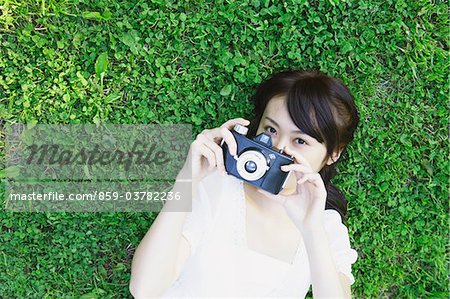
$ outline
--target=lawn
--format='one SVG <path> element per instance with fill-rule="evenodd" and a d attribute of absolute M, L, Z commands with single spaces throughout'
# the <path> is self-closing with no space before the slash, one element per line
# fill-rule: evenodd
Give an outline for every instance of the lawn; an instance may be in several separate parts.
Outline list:
<path fill-rule="evenodd" d="M 205 128 L 215 127 L 234 117 L 251 117 L 250 97 L 256 85 L 273 72 L 289 68 L 318 69 L 343 80 L 353 92 L 361 118 L 361 124 L 334 181 L 346 195 L 349 209 L 348 226 L 352 247 L 358 251 L 359 258 L 352 268 L 356 281 L 351 290 L 355 298 L 448 298 L 449 170 L 448 112 L 449 106 L 448 4 L 444 1 L 341 1 L 337 0 L 317 1 L 161 1 L 0 0 L 0 127 L 13 123 L 48 124 L 100 123 L 131 124 L 171 123 L 192 124 L 194 136 Z M 133 252 L 155 217 L 157 213 L 37 213 L 13 212 L 2 209 L 0 215 L 0 298 L 130 298 L 128 287 Z M 5 173 L 0 171 L 0 203 L 4 206 Z M 5 164 L 4 141 L 0 139 L 2 169 Z"/>

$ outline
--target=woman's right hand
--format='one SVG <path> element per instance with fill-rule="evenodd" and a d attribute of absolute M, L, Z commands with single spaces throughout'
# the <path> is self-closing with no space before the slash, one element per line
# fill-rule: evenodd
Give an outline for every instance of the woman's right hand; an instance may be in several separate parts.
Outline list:
<path fill-rule="evenodd" d="M 217 168 L 221 172 L 225 173 L 225 167 L 223 157 L 223 151 L 220 145 L 221 141 L 224 140 L 228 147 L 230 154 L 234 157 L 237 153 L 237 145 L 234 137 L 230 130 L 232 130 L 236 124 L 248 126 L 251 122 L 242 118 L 236 118 L 227 121 L 218 128 L 208 129 L 203 130 L 196 138 L 191 145 L 189 151 L 187 159 L 183 169 L 191 177 L 194 182 L 199 182 L 204 177 Z"/>

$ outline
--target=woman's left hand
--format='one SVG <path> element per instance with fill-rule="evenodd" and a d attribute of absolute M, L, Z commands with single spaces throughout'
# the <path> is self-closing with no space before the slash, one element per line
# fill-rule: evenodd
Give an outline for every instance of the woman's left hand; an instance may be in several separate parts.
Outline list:
<path fill-rule="evenodd" d="M 281 171 L 293 171 L 292 175 L 296 174 L 297 180 L 297 192 L 291 195 L 286 196 L 281 194 L 276 195 L 278 201 L 282 203 L 289 217 L 302 233 L 305 231 L 310 231 L 320 227 L 322 223 L 327 194 L 323 181 L 319 173 L 313 171 L 307 160 L 300 154 L 292 151 L 287 148 L 284 151 L 295 158 L 293 164 L 281 166 Z"/>

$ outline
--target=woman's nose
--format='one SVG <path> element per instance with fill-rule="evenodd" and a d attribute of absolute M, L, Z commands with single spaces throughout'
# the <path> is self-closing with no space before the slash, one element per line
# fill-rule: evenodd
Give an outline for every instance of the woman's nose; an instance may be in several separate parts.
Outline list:
<path fill-rule="evenodd" d="M 276 143 L 272 145 L 274 146 L 280 150 L 283 150 L 283 152 L 286 146 L 287 148 L 287 143 L 285 141 L 281 140 L 276 142 L 274 142 Z"/>

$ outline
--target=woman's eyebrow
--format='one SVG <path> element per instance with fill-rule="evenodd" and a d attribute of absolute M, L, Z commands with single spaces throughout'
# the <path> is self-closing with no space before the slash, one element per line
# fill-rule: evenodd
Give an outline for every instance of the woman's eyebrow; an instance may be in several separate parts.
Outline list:
<path fill-rule="evenodd" d="M 266 116 L 265 118 L 271 122 L 278 127 L 280 127 L 278 123 L 274 120 L 269 117 Z M 297 133 L 305 135 L 308 135 L 299 130 L 293 130 L 295 131 L 291 131 L 291 133 Z"/>

